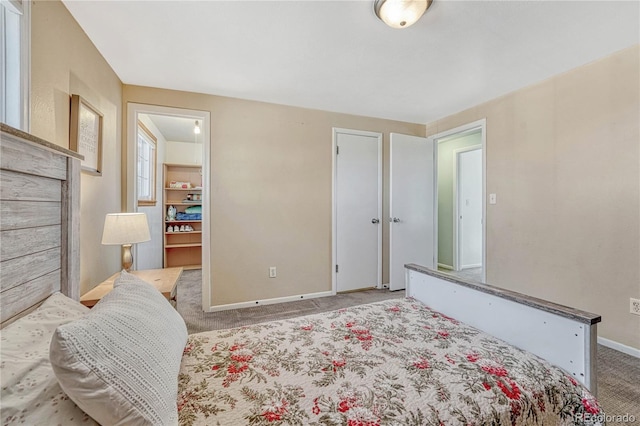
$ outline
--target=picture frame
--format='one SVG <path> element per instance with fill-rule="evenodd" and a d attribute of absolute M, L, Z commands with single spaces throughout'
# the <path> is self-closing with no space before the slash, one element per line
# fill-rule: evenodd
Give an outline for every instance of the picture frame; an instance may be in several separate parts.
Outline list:
<path fill-rule="evenodd" d="M 102 148 L 103 116 L 100 112 L 80 96 L 73 94 L 71 98 L 70 123 L 70 149 L 84 156 L 81 166 L 82 171 L 93 175 L 102 176 Z"/>

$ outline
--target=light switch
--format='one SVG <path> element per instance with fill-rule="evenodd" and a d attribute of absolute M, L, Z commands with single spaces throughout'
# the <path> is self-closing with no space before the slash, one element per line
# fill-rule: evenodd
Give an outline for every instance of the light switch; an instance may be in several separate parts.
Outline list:
<path fill-rule="evenodd" d="M 495 193 L 491 193 L 490 195 L 489 193 L 489 203 L 492 204 L 496 204 L 497 202 L 497 198 Z"/>

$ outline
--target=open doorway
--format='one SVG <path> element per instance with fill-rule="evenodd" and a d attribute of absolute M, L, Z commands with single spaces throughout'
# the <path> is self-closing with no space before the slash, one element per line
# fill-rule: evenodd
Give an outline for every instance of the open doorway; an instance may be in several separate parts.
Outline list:
<path fill-rule="evenodd" d="M 202 301 L 203 311 L 210 307 L 210 221 L 209 207 L 210 203 L 210 116 L 208 112 L 130 103 L 128 107 L 127 136 L 127 168 L 126 191 L 127 211 L 146 212 L 150 228 L 151 241 L 135 246 L 134 260 L 136 269 L 158 269 L 173 265 L 167 265 L 167 251 L 170 243 L 173 251 L 197 250 L 198 263 L 202 264 Z M 200 218 L 194 222 L 184 222 L 185 229 L 168 234 L 167 216 L 169 207 L 175 208 L 173 201 L 167 205 L 168 197 L 189 208 L 192 195 L 199 200 Z M 185 170 L 194 175 L 189 189 L 185 190 L 168 190 L 167 164 L 180 165 L 176 170 L 181 173 Z M 171 236 L 172 241 L 167 242 L 166 236 Z M 173 244 L 180 238 L 179 244 Z M 184 180 L 172 178 L 168 180 Z"/>
<path fill-rule="evenodd" d="M 437 147 L 437 268 L 465 279 L 480 282 L 485 282 L 485 188 L 484 154 L 485 136 L 485 121 L 481 120 L 434 136 Z"/>
<path fill-rule="evenodd" d="M 186 269 L 194 269 L 201 261 L 201 250 L 197 244 L 201 244 L 201 221 L 180 223 L 183 231 L 173 231 L 174 226 L 165 224 L 167 209 L 176 203 L 168 204 L 167 195 L 171 196 L 171 201 L 180 201 L 190 194 L 180 190 L 176 195 L 167 191 L 167 170 L 174 170 L 177 166 L 166 167 L 167 164 L 184 165 L 181 170 L 194 170 L 194 176 L 187 179 L 195 187 L 202 187 L 201 171 L 203 162 L 203 153 L 202 134 L 194 131 L 200 127 L 199 120 L 162 114 L 138 113 L 136 181 L 137 187 L 137 211 L 146 213 L 150 226 L 151 242 L 138 245 L 136 269 L 156 269 L 169 267 L 175 265 L 168 262 L 167 256 L 195 257 L 200 258 L 185 262 L 179 262 L 174 266 L 182 266 Z M 177 249 L 167 249 L 167 243 L 174 243 Z M 166 244 L 163 252 L 163 237 Z M 194 196 L 200 192 L 194 189 Z M 172 229 L 171 234 L 167 233 L 167 229 Z M 189 232 L 194 226 L 196 230 Z M 188 228 L 184 231 L 185 224 Z M 198 206 L 194 201 L 194 207 Z"/>

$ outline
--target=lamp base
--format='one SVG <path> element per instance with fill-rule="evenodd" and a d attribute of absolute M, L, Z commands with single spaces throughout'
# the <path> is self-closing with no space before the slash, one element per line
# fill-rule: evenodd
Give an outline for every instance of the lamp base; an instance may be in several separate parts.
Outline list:
<path fill-rule="evenodd" d="M 131 250 L 132 244 L 124 244 L 126 245 L 122 245 L 123 251 L 122 268 L 128 272 L 130 272 L 131 268 L 133 264 L 133 256 Z"/>

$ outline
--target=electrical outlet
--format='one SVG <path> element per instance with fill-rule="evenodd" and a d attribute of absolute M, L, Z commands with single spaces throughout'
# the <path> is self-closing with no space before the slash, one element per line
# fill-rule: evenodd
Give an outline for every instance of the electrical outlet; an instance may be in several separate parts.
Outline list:
<path fill-rule="evenodd" d="M 630 312 L 631 314 L 640 315 L 640 299 L 630 298 Z"/>
<path fill-rule="evenodd" d="M 269 277 L 271 278 L 275 278 L 276 276 L 276 268 L 274 265 L 273 267 L 269 267 Z"/>

